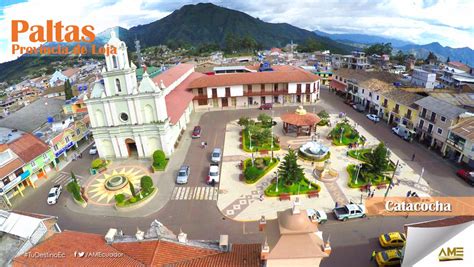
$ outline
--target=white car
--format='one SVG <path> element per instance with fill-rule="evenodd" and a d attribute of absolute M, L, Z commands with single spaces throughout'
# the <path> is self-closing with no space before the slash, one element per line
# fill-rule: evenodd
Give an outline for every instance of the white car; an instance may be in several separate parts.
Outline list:
<path fill-rule="evenodd" d="M 222 152 L 220 148 L 214 148 L 211 155 L 211 161 L 214 162 L 220 162 L 222 154 Z"/>
<path fill-rule="evenodd" d="M 91 155 L 96 155 L 98 151 L 97 152 L 97 148 L 95 144 L 90 148 L 89 153 Z"/>
<path fill-rule="evenodd" d="M 207 179 L 207 184 L 219 183 L 219 165 L 216 163 L 211 163 L 209 169 L 209 173 Z"/>
<path fill-rule="evenodd" d="M 317 221 L 320 224 L 324 224 L 327 220 L 327 215 L 323 210 L 307 209 L 307 214 L 309 218 L 313 221 Z"/>
<path fill-rule="evenodd" d="M 380 119 L 377 115 L 373 114 L 367 114 L 366 117 L 370 120 L 375 122 L 379 122 L 380 120 Z"/>
<path fill-rule="evenodd" d="M 58 200 L 62 190 L 62 186 L 60 185 L 55 185 L 50 189 L 47 200 L 47 203 L 50 205 L 56 204 Z"/>

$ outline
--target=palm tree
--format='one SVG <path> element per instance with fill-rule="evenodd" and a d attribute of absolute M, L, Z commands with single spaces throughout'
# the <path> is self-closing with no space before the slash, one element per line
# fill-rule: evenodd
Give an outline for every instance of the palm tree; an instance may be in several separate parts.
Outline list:
<path fill-rule="evenodd" d="M 303 178 L 304 180 L 304 172 L 297 162 L 297 156 L 294 150 L 290 149 L 289 148 L 288 154 L 286 154 L 281 165 L 279 167 L 279 178 L 285 185 L 290 186 L 296 183 L 299 183 Z"/>

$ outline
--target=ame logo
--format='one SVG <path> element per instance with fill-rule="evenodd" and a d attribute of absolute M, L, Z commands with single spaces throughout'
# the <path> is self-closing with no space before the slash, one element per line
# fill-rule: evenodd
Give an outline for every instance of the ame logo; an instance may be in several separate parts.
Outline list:
<path fill-rule="evenodd" d="M 463 260 L 464 254 L 464 248 L 462 247 L 454 247 L 452 248 L 448 247 L 446 248 L 442 248 L 438 256 L 439 261 L 448 261 L 459 260 Z"/>

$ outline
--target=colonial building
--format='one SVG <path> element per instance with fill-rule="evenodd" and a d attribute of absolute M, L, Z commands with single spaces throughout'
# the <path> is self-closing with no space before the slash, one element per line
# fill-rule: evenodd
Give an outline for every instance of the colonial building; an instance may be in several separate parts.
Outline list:
<path fill-rule="evenodd" d="M 295 103 L 314 103 L 319 98 L 320 88 L 320 82 L 318 76 L 303 69 L 291 66 L 282 66 L 278 65 L 272 67 L 272 71 L 260 71 L 241 73 L 235 73 L 216 75 L 207 75 L 196 79 L 189 84 L 189 89 L 194 95 L 194 105 L 196 109 L 206 109 L 210 107 L 245 107 L 270 103 L 278 104 Z"/>
<path fill-rule="evenodd" d="M 136 74 L 136 66 L 128 60 L 126 44 L 112 33 L 108 44 L 117 47 L 117 54 L 106 56 L 106 66 L 102 71 L 103 81 L 96 82 L 89 97 L 84 98 L 90 117 L 92 129 L 100 157 L 107 158 L 127 158 L 131 156 L 137 156 L 141 158 L 151 156 L 155 150 L 161 149 L 169 156 L 174 150 L 180 135 L 186 127 L 193 109 L 192 102 L 193 95 L 186 90 L 188 83 L 204 74 L 194 73 L 194 65 L 181 64 L 171 68 L 152 79 L 146 71 L 143 74 L 140 84 L 138 84 Z"/>

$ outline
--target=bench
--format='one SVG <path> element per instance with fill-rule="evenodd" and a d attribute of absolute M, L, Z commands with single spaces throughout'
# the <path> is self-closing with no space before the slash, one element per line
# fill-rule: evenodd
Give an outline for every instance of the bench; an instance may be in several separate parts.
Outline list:
<path fill-rule="evenodd" d="M 387 185 L 385 184 L 380 184 L 379 186 L 378 184 L 376 188 L 379 189 L 386 189 L 387 187 Z"/>
<path fill-rule="evenodd" d="M 308 192 L 307 191 L 307 196 L 308 198 L 312 198 L 316 197 L 319 198 L 319 193 L 317 191 L 313 190 Z"/>
<path fill-rule="evenodd" d="M 368 191 L 369 186 L 367 185 L 362 186 L 360 187 L 360 191 L 363 192 Z"/>
<path fill-rule="evenodd" d="M 268 155 L 268 150 L 261 150 L 259 151 L 260 155 Z"/>
<path fill-rule="evenodd" d="M 283 193 L 279 195 L 279 199 L 280 201 L 287 200 L 291 200 L 291 195 L 287 193 Z"/>

